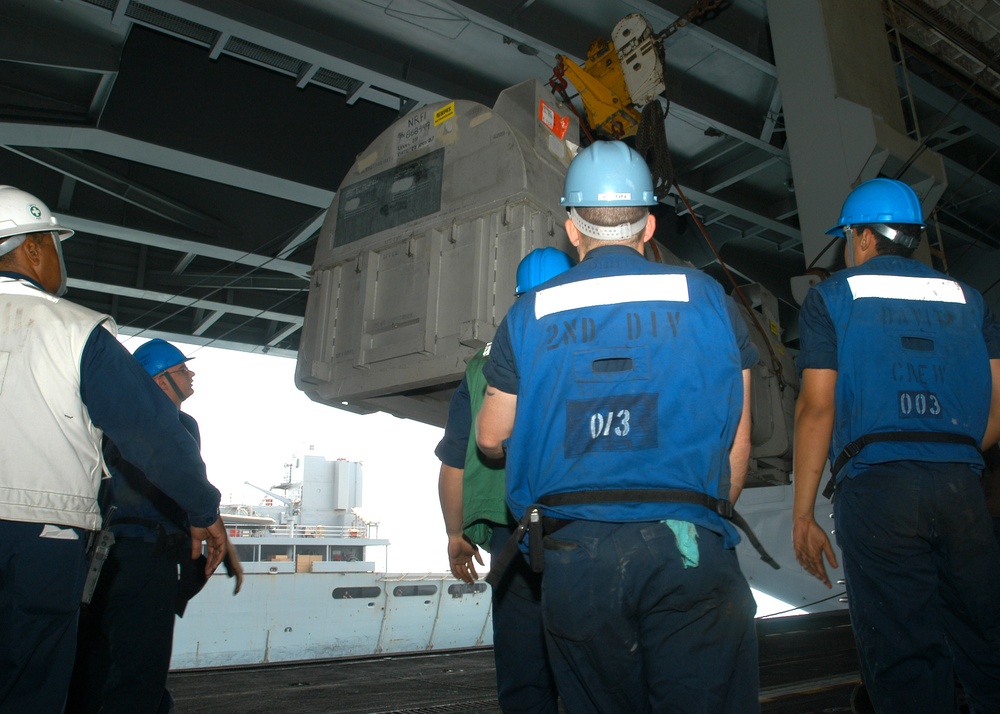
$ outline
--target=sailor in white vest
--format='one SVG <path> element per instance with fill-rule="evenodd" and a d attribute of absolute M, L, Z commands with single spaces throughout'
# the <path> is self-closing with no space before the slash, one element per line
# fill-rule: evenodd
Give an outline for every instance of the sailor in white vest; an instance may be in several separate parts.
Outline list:
<path fill-rule="evenodd" d="M 72 235 L 35 196 L 9 186 L 0 186 L 0 712 L 58 713 L 63 710 L 74 659 L 78 616 L 87 568 L 85 555 L 88 533 L 102 526 L 96 497 L 102 475 L 101 436 L 106 431 L 129 461 L 139 466 L 151 482 L 188 512 L 195 556 L 207 540 L 207 575 L 215 570 L 227 550 L 227 537 L 218 512 L 220 493 L 208 482 L 197 444 L 178 420 L 177 409 L 115 337 L 116 327 L 111 318 L 61 299 L 67 285 L 60 241 Z"/>

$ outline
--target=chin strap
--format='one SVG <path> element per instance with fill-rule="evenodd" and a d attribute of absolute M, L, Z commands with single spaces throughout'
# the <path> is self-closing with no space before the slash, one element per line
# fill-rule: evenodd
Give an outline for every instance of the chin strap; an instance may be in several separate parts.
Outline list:
<path fill-rule="evenodd" d="M 67 292 L 68 286 L 68 278 L 61 246 L 61 238 L 54 232 L 51 233 L 59 262 L 60 270 L 60 285 L 55 294 L 56 297 L 62 297 Z"/>
<path fill-rule="evenodd" d="M 169 371 L 164 371 L 163 375 L 167 380 L 177 397 L 180 402 L 184 402 L 186 398 L 176 383 Z"/>

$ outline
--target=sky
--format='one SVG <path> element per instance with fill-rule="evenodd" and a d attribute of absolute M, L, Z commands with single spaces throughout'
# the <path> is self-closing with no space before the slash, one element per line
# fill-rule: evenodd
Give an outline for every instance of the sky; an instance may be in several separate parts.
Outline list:
<path fill-rule="evenodd" d="M 440 464 L 433 451 L 443 434 L 443 429 L 381 413 L 359 415 L 312 401 L 294 385 L 295 359 L 205 347 L 172 341 L 186 356 L 195 358 L 186 364 L 194 371 L 194 394 L 181 407 L 199 422 L 202 440 L 202 451 L 210 481 L 221 491 L 223 503 L 259 504 L 266 494 L 244 483 L 249 482 L 265 489 L 286 481 L 286 463 L 312 446 L 312 451 L 331 460 L 341 458 L 362 463 L 363 485 L 362 507 L 366 517 L 379 523 L 375 536 L 391 541 L 387 548 L 370 548 L 367 559 L 375 561 L 376 570 L 390 572 L 444 572 L 448 571 L 447 542 L 437 494 L 437 480 Z M 757 592 L 758 616 L 786 610 L 786 604 Z M 144 338 L 119 336 L 130 353 L 146 342 Z M 489 566 L 489 555 L 484 552 L 484 562 Z"/>

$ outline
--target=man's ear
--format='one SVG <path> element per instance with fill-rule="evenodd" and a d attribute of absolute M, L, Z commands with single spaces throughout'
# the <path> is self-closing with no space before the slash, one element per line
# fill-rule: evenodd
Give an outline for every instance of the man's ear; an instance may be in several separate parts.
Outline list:
<path fill-rule="evenodd" d="M 642 242 L 645 243 L 651 239 L 655 233 L 656 221 L 655 217 L 651 212 L 647 217 L 646 228 L 645 226 Z"/>
<path fill-rule="evenodd" d="M 33 238 L 30 234 L 19 247 L 23 255 L 30 265 L 37 267 L 41 262 L 41 252 L 40 243 Z"/>
<path fill-rule="evenodd" d="M 572 219 L 567 218 L 565 225 L 565 229 L 570 243 L 575 247 L 579 247 L 581 235 L 575 224 L 573 223 Z"/>
<path fill-rule="evenodd" d="M 867 255 L 872 256 L 877 255 L 877 235 L 870 229 L 865 229 L 862 236 L 861 245 L 862 250 Z"/>

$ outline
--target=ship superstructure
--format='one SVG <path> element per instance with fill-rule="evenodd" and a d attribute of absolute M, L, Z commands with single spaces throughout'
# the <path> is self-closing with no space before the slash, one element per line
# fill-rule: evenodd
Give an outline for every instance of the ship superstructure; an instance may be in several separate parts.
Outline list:
<path fill-rule="evenodd" d="M 267 495 L 260 506 L 224 506 L 222 517 L 242 561 L 245 575 L 242 591 L 233 597 L 234 580 L 217 573 L 191 602 L 176 626 L 171 669 L 200 668 L 397 653 L 459 649 L 492 645 L 492 618 L 489 588 L 484 582 L 468 585 L 446 574 L 379 573 L 368 554 L 368 548 L 389 546 L 388 540 L 377 538 L 378 525 L 361 516 L 362 464 L 344 460 L 331 461 L 315 453 L 305 453 L 289 463 L 286 481 L 270 489 L 258 487 Z"/>

